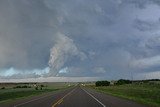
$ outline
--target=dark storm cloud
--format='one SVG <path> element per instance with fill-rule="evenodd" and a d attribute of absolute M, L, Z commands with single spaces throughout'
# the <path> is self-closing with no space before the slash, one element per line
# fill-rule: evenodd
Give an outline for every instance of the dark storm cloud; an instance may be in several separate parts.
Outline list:
<path fill-rule="evenodd" d="M 130 78 L 130 71 L 136 74 L 141 73 L 145 73 L 153 71 L 156 66 L 156 71 L 160 70 L 157 67 L 159 60 L 159 32 L 160 23 L 159 21 L 160 15 L 156 13 L 160 12 L 159 2 L 155 0 L 66 0 L 16 0 L 11 1 L 7 0 L 1 0 L 0 3 L 0 54 L 0 59 L 1 77 L 7 76 L 13 78 L 24 78 L 22 72 L 24 72 L 27 77 L 69 76 L 101 76 L 112 79 L 121 78 Z M 14 68 L 12 71 L 9 69 Z"/>
<path fill-rule="evenodd" d="M 14 67 L 20 69 L 25 69 L 40 68 L 38 67 L 43 68 L 46 66 L 49 59 L 49 49 L 52 47 L 54 38 L 53 37 L 55 28 L 54 30 L 50 24 L 50 20 L 55 20 L 54 22 L 56 23 L 56 21 L 54 15 L 51 15 L 55 12 L 51 11 L 53 12 L 48 11 L 48 8 L 46 8 L 43 2 L 38 0 L 39 1 L 27 1 L 23 0 L 21 1 L 17 0 L 11 1 L 6 0 L 2 0 L 0 4 L 1 4 L 0 9 L 1 16 L 0 17 L 1 28 L 0 31 L 0 47 L 1 53 L 0 58 L 1 58 L 0 62 L 0 66 L 3 68 L 8 67 Z M 51 17 L 46 17 L 49 16 Z"/>

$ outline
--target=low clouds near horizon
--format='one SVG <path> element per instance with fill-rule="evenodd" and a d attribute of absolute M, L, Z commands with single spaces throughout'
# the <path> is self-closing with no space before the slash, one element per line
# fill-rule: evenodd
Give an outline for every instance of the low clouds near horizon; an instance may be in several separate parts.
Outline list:
<path fill-rule="evenodd" d="M 160 78 L 160 24 L 160 3 L 156 0 L 66 0 L 11 0 L 0 0 L 0 74 L 0 78 L 5 79 L 18 79 L 37 78 L 41 77 L 45 78 L 52 77 L 95 77 L 109 79 L 113 80 L 114 79 L 124 78 L 131 79 L 133 74 L 134 79 Z"/>

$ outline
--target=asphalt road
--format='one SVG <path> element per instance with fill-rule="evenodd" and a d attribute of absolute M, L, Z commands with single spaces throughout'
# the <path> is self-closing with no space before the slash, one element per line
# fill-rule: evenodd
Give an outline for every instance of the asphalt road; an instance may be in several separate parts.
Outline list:
<path fill-rule="evenodd" d="M 142 105 L 141 105 L 134 102 L 122 99 L 108 95 L 97 92 L 91 89 L 85 88 L 79 87 L 81 86 L 76 86 L 76 87 L 65 90 L 52 93 L 46 95 L 36 96 L 32 98 L 23 100 L 20 100 L 16 102 L 4 105 L 0 105 L 0 107 L 147 107 Z"/>

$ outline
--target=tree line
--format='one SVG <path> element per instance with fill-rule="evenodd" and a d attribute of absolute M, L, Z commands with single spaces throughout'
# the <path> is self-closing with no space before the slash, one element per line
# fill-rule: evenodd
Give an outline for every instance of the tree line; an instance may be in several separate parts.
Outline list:
<path fill-rule="evenodd" d="M 110 84 L 110 82 L 108 81 L 98 81 L 94 84 L 96 84 L 96 86 L 109 86 Z"/>
<path fill-rule="evenodd" d="M 120 85 L 127 84 L 131 84 L 133 82 L 130 80 L 121 79 L 117 81 L 113 84 L 116 85 Z M 97 86 L 109 86 L 110 84 L 110 82 L 108 81 L 98 81 L 94 84 Z"/>

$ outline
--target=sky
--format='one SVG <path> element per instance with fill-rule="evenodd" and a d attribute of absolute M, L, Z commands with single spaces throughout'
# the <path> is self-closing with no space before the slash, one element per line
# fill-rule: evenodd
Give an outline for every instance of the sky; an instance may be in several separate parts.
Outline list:
<path fill-rule="evenodd" d="M 160 79 L 160 4 L 160 0 L 0 0 L 0 82 L 15 80 L 13 81 L 83 81 L 85 80 L 90 81 L 104 79 L 108 80 L 127 79 Z"/>

